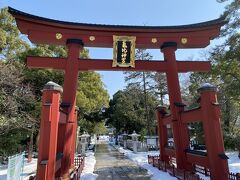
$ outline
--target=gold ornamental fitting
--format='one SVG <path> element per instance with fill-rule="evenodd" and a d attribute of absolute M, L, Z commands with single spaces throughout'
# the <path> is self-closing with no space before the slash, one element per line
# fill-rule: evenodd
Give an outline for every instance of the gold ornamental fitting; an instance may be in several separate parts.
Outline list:
<path fill-rule="evenodd" d="M 155 43 L 153 44 L 157 43 L 157 38 L 152 38 L 151 42 L 152 40 L 152 43 Z"/>
<path fill-rule="evenodd" d="M 182 44 L 186 44 L 188 41 L 189 40 L 185 37 L 183 37 L 182 39 L 181 37 L 181 42 Z"/>
<path fill-rule="evenodd" d="M 90 41 L 94 41 L 95 40 L 95 36 L 90 36 L 89 39 Z"/>
<path fill-rule="evenodd" d="M 56 39 L 58 39 L 58 40 L 62 39 L 62 34 L 60 33 L 56 33 Z"/>

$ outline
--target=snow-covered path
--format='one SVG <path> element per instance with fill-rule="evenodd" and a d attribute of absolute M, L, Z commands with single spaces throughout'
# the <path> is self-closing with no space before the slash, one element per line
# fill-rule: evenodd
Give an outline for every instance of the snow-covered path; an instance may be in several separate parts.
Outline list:
<path fill-rule="evenodd" d="M 140 152 L 136 153 L 136 154 L 129 150 L 126 150 L 121 147 L 117 146 L 114 146 L 119 152 L 123 154 L 143 168 L 146 169 L 151 176 L 151 180 L 175 180 L 177 179 L 173 177 L 168 174 L 168 173 L 160 171 L 156 168 L 155 168 L 151 165 L 148 164 L 147 155 L 158 155 L 160 151 L 150 152 Z M 93 174 L 96 161 L 95 156 L 93 152 L 87 152 L 85 162 L 85 167 L 81 175 L 81 180 L 94 180 L 97 178 L 97 174 Z M 238 152 L 228 152 L 226 153 L 229 158 L 228 162 L 229 166 L 229 171 L 235 173 L 240 172 L 240 160 L 238 157 Z M 28 180 L 29 176 L 34 174 L 36 170 L 37 159 L 33 159 L 32 163 L 27 163 L 27 159 L 25 159 L 24 171 L 23 176 L 24 174 L 24 180 Z M 7 178 L 7 165 L 0 165 L 0 180 L 6 180 Z M 204 179 L 209 179 L 209 177 L 200 176 Z"/>
<path fill-rule="evenodd" d="M 147 156 L 150 155 L 159 155 L 159 153 L 158 151 L 144 152 L 140 152 L 136 153 L 136 154 L 129 150 L 123 149 L 122 147 L 116 146 L 114 147 L 117 148 L 119 152 L 123 153 L 123 154 L 136 163 L 141 167 L 147 170 L 149 175 L 151 175 L 151 180 L 177 180 L 177 178 L 170 176 L 168 173 L 161 171 L 149 164 L 148 165 L 148 160 Z"/>
<path fill-rule="evenodd" d="M 133 179 L 138 180 L 138 179 L 145 180 L 150 180 L 150 176 L 147 172 L 147 170 L 143 168 L 138 166 L 137 164 L 130 160 L 128 158 L 118 151 L 112 146 L 108 145 L 107 141 L 106 143 L 97 144 L 95 156 L 96 158 L 95 173 L 99 175 L 97 179 L 101 180 L 106 179 L 115 179 L 120 180 L 122 179 L 129 180 Z"/>

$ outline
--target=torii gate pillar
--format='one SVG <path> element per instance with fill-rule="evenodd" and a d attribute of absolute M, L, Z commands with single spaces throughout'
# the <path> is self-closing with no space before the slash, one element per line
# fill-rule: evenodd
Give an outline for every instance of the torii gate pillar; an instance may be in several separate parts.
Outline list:
<path fill-rule="evenodd" d="M 167 72 L 166 70 L 167 81 L 169 96 L 170 104 L 170 108 L 173 119 L 172 125 L 174 142 L 175 148 L 175 152 L 177 167 L 180 169 L 186 169 L 191 170 L 191 166 L 187 161 L 186 156 L 184 152 L 188 147 L 189 143 L 188 136 L 187 131 L 188 133 L 187 127 L 186 125 L 181 123 L 181 121 L 179 113 L 182 109 L 181 107 L 177 107 L 175 103 L 181 103 L 182 101 L 180 87 L 179 83 L 178 70 L 175 54 L 175 52 L 177 48 L 177 43 L 175 42 L 165 42 L 161 47 L 161 51 L 163 52 L 164 56 L 164 61 L 166 61 L 167 65 Z"/>
<path fill-rule="evenodd" d="M 207 151 L 209 159 L 209 167 L 211 174 L 211 176 L 210 174 L 212 180 L 218 180 L 220 179 L 225 180 L 229 179 L 229 175 L 228 164 L 227 160 L 228 158 L 225 154 L 224 146 L 223 137 L 221 130 L 220 113 L 220 109 L 217 98 L 217 89 L 216 87 L 209 84 L 205 84 L 207 85 L 203 86 L 198 90 L 201 94 L 201 102 L 200 102 L 202 110 L 203 126 Z"/>
<path fill-rule="evenodd" d="M 62 162 L 60 173 L 57 173 L 57 175 L 63 178 L 68 178 L 69 174 L 69 169 L 71 169 L 74 161 L 73 156 L 75 149 L 73 145 L 76 142 L 72 142 L 75 140 L 77 122 L 75 117 L 76 95 L 77 90 L 78 70 L 78 64 L 80 52 L 83 48 L 83 44 L 82 40 L 78 39 L 68 39 L 66 43 L 68 50 L 68 57 L 66 63 L 66 67 L 65 72 L 63 90 L 64 88 L 62 103 L 64 109 L 67 113 L 67 119 L 65 124 L 60 124 L 58 134 L 58 147 L 57 152 L 59 153 L 63 153 L 63 157 Z"/>

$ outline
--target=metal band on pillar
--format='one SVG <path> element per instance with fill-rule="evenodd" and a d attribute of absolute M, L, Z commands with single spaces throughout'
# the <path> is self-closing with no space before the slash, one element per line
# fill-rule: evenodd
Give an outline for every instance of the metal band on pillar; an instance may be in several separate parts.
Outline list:
<path fill-rule="evenodd" d="M 177 48 L 177 43 L 175 42 L 164 42 L 160 47 L 161 51 L 162 50 L 165 48 L 173 47 L 176 48 L 175 51 Z"/>
<path fill-rule="evenodd" d="M 82 46 L 83 48 L 84 44 L 83 41 L 80 39 L 67 39 L 66 44 L 66 45 L 71 44 L 78 44 Z"/>

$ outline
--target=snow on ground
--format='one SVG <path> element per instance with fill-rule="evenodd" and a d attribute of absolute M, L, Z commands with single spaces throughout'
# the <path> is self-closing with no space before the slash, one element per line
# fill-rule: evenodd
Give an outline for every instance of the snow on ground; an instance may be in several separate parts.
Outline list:
<path fill-rule="evenodd" d="M 238 156 L 238 152 L 228 152 L 225 154 L 229 157 L 228 162 L 230 172 L 237 173 L 239 173 L 240 171 L 240 160 Z"/>
<path fill-rule="evenodd" d="M 99 141 L 106 142 L 110 141 L 109 140 L 109 136 L 107 135 L 103 135 L 99 136 Z"/>
<path fill-rule="evenodd" d="M 161 179 L 165 180 L 176 179 L 176 178 L 169 175 L 168 173 L 161 171 L 149 164 L 148 163 L 147 155 L 159 155 L 159 151 L 141 152 L 136 153 L 136 154 L 129 150 L 123 149 L 122 147 L 118 146 L 113 146 L 118 149 L 119 152 L 124 154 L 125 155 L 130 159 L 135 162 L 140 166 L 148 170 L 148 173 L 152 175 L 152 176 L 151 180 L 161 180 Z M 229 158 L 228 162 L 229 166 L 229 171 L 235 173 L 240 172 L 240 160 L 238 157 L 238 152 L 227 152 L 226 154 Z M 198 173 L 198 174 L 202 179 L 206 180 L 210 180 L 210 177 L 207 177 L 202 174 Z"/>
<path fill-rule="evenodd" d="M 124 154 L 125 155 L 130 159 L 135 162 L 140 166 L 145 169 L 147 169 L 149 174 L 152 175 L 151 180 L 176 180 L 176 178 L 171 176 L 167 173 L 159 170 L 148 163 L 147 155 L 158 155 L 160 151 L 140 152 L 136 153 L 136 154 L 129 150 L 123 149 L 122 147 L 113 145 L 115 146 L 114 147 L 118 149 L 119 152 Z M 81 180 L 94 180 L 97 178 L 97 174 L 93 173 L 96 160 L 94 154 L 94 152 L 89 151 L 86 153 L 85 162 L 85 166 L 81 175 Z M 240 172 L 240 160 L 238 157 L 238 152 L 227 152 L 226 154 L 229 158 L 228 162 L 229 166 L 229 171 L 235 173 Z M 29 176 L 33 175 L 36 171 L 37 159 L 34 158 L 32 162 L 31 163 L 27 163 L 27 159 L 25 159 L 24 170 L 23 174 L 24 176 L 23 180 L 28 180 Z M 0 180 L 6 180 L 7 176 L 7 165 L 1 165 L 0 163 Z M 98 141 L 107 142 L 108 140 L 108 136 L 103 136 L 105 137 L 100 136 Z M 199 174 L 203 180 L 210 180 L 210 178 L 205 176 L 201 174 Z"/>
<path fill-rule="evenodd" d="M 0 163 L 0 180 L 6 180 L 7 178 L 7 165 L 1 165 Z"/>
<path fill-rule="evenodd" d="M 94 154 L 94 152 L 90 152 L 90 151 L 86 153 L 85 161 L 85 165 L 82 173 L 80 179 L 83 180 L 95 180 L 98 175 L 93 173 L 94 169 L 94 168 L 96 161 Z"/>
<path fill-rule="evenodd" d="M 25 160 L 26 163 L 24 165 L 24 169 L 23 173 L 24 177 L 23 175 L 24 179 L 23 177 L 24 180 L 28 180 L 31 175 L 35 175 L 36 174 L 37 164 L 37 158 L 33 158 L 32 161 L 33 162 L 27 163 L 27 160 Z"/>
<path fill-rule="evenodd" d="M 34 158 L 33 157 L 32 162 L 28 163 L 26 158 L 24 161 L 24 165 L 23 176 L 23 180 L 28 180 L 30 176 L 35 174 L 36 173 L 37 165 L 37 160 L 38 159 Z M 7 178 L 7 165 L 0 165 L 0 180 L 6 180 Z"/>
<path fill-rule="evenodd" d="M 226 152 L 226 154 L 229 158 L 228 161 L 229 171 L 233 173 L 239 173 L 240 171 L 240 160 L 238 156 L 238 152 Z M 210 177 L 205 177 L 204 175 L 200 174 L 199 174 L 202 179 L 206 180 L 210 180 Z"/>
<path fill-rule="evenodd" d="M 200 173 L 197 173 L 201 179 L 202 180 L 210 180 L 210 177 L 208 176 L 206 176 Z"/>
<path fill-rule="evenodd" d="M 136 163 L 141 167 L 147 170 L 148 170 L 148 174 L 152 175 L 151 176 L 151 180 L 176 180 L 177 178 L 170 176 L 168 173 L 158 170 L 159 169 L 152 166 L 153 165 L 148 164 L 148 160 L 147 156 L 150 155 L 159 155 L 159 151 L 142 152 L 134 153 L 132 151 L 124 149 L 123 148 L 118 146 L 113 146 L 116 148 L 117 148 L 120 153 L 122 153 L 130 159 Z"/>

